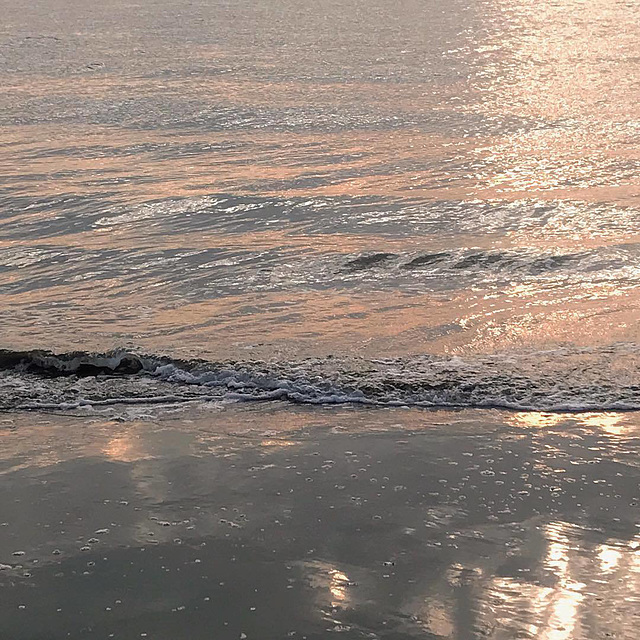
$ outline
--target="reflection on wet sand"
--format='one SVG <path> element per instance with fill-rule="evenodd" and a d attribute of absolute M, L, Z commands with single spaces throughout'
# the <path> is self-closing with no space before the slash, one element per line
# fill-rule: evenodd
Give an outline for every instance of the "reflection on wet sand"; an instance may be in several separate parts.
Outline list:
<path fill-rule="evenodd" d="M 108 458 L 117 461 L 131 463 L 148 457 L 149 455 L 139 450 L 140 442 L 140 438 L 130 433 L 126 435 L 121 435 L 110 438 L 103 450 L 104 455 Z"/>
<path fill-rule="evenodd" d="M 4 595 L 0 625 L 4 635 L 17 639 L 33 637 L 41 621 L 49 618 L 55 638 L 89 624 L 97 632 L 177 638 L 188 628 L 190 638 L 260 636 L 260 630 L 320 637 L 329 630 L 353 637 L 422 637 L 426 633 L 453 640 L 478 635 L 494 639 L 531 638 L 592 640 L 610 633 L 627 640 L 634 639 L 640 581 L 636 463 L 639 429 L 634 414 L 519 414 L 474 411 L 448 412 L 292 409 L 231 406 L 211 412 L 201 411 L 126 424 L 93 420 L 85 429 L 77 418 L 48 417 L 48 426 L 37 414 L 12 417 L 3 438 L 3 524 L 0 530 L 0 577 Z M 66 605 L 55 594 L 62 588 L 64 600 L 81 603 L 77 617 L 53 615 Z M 153 617 L 141 614 L 151 605 Z M 22 609 L 32 615 L 15 617 Z"/>

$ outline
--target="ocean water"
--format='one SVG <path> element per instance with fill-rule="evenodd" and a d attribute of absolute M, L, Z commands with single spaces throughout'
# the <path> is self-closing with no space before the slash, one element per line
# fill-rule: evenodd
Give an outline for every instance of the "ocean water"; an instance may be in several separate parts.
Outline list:
<path fill-rule="evenodd" d="M 637 640 L 640 597 L 640 4 L 637 0 L 165 0 L 36 0 L 0 4 L 0 639 L 325 640 L 337 634 L 346 640 Z"/>
<path fill-rule="evenodd" d="M 286 0 L 225 2 L 65 3 L 49 0 L 24 6 L 3 1 L 0 37 L 0 304 L 3 407 L 83 406 L 133 397 L 188 399 L 192 396 L 286 398 L 296 401 L 588 410 L 640 407 L 638 285 L 640 281 L 640 113 L 637 105 L 640 8 L 636 2 L 603 0 L 532 3 L 525 0 L 305 3 Z M 90 365 L 95 354 L 107 354 L 93 370 L 60 380 L 49 373 L 74 373 L 72 362 Z M 37 350 L 77 357 L 42 366 Z M 128 353 L 139 364 L 112 371 Z"/>

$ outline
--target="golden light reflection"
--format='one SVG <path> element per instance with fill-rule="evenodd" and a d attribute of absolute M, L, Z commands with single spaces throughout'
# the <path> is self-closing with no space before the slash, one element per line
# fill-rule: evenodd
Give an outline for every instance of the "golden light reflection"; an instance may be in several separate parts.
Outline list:
<path fill-rule="evenodd" d="M 602 544 L 597 547 L 596 552 L 600 565 L 600 569 L 602 573 L 610 573 L 616 569 L 623 555 L 621 550 L 610 545 Z"/>
<path fill-rule="evenodd" d="M 621 436 L 635 429 L 629 423 L 627 416 L 621 413 L 606 413 L 581 414 L 578 419 L 584 425 L 598 430 L 602 430 L 614 436 Z"/>
<path fill-rule="evenodd" d="M 544 566 L 552 571 L 561 581 L 566 580 L 568 575 L 569 555 L 569 540 L 567 535 L 571 527 L 567 523 L 561 522 L 555 522 L 547 525 L 543 530 L 544 535 L 549 541 L 546 557 L 544 561 Z"/>
<path fill-rule="evenodd" d="M 585 286 L 584 291 L 574 289 L 559 291 L 552 287 L 548 290 L 539 284 L 525 294 L 517 295 L 513 292 L 506 292 L 486 304 L 494 309 L 491 315 L 474 313 L 468 328 L 473 330 L 474 336 L 453 336 L 469 338 L 465 349 L 481 352 L 510 350 L 514 347 L 536 347 L 560 343 L 582 345 L 610 344 L 614 342 L 634 342 L 640 330 L 640 292 L 637 288 L 625 290 L 610 284 Z M 602 300 L 598 305 L 594 305 L 594 300 Z"/>
<path fill-rule="evenodd" d="M 102 450 L 104 455 L 114 460 L 122 462 L 134 462 L 140 460 L 147 459 L 151 457 L 148 453 L 141 451 L 140 444 L 140 438 L 129 434 L 120 435 L 109 440 Z"/>
<path fill-rule="evenodd" d="M 332 570 L 330 573 L 330 580 L 329 589 L 333 599 L 333 605 L 342 604 L 348 597 L 347 587 L 349 583 L 349 579 L 346 574 L 338 570 Z"/>
<path fill-rule="evenodd" d="M 447 197 L 468 198 L 472 192 L 473 182 L 460 176 L 454 185 L 441 186 L 441 170 L 432 168 L 434 160 L 447 158 L 451 161 L 474 145 L 469 140 L 411 130 L 349 131 L 348 135 L 325 131 L 319 134 L 300 131 L 294 135 L 271 130 L 208 131 L 206 135 L 180 132 L 168 139 L 166 131 L 130 131 L 99 126 L 78 128 L 76 134 L 60 139 L 59 132 L 48 125 L 37 125 L 27 128 L 17 125 L 6 132 L 6 142 L 16 142 L 2 154 L 6 161 L 6 178 L 11 180 L 17 190 L 30 190 L 31 186 L 21 168 L 25 156 L 29 157 L 30 171 L 46 177 L 38 186 L 40 195 L 57 195 L 73 193 L 99 196 L 103 192 L 105 176 L 130 204 L 167 197 L 208 195 L 212 193 L 231 193 L 282 197 L 318 195 L 333 196 L 391 195 L 405 196 L 408 190 L 432 199 Z M 69 151 L 65 154 L 55 153 L 56 161 L 42 151 L 42 140 L 48 140 L 54 150 L 63 145 Z M 140 147 L 136 154 L 111 154 L 92 150 Z M 197 153 L 183 153 L 190 145 L 203 151 Z M 311 176 L 317 181 L 315 185 L 308 184 Z"/>
<path fill-rule="evenodd" d="M 615 537 L 606 539 L 598 544 L 590 543 L 589 538 L 600 531 L 556 520 L 538 528 L 546 545 L 540 562 L 545 577 L 532 579 L 496 576 L 490 579 L 486 601 L 481 601 L 482 618 L 486 616 L 488 625 L 508 631 L 510 637 L 533 637 L 545 640 L 588 640 L 598 636 L 603 628 L 612 636 L 631 640 L 637 636 L 634 621 L 640 599 L 640 534 L 627 541 Z"/>
<path fill-rule="evenodd" d="M 485 4 L 487 23 L 478 41 L 469 42 L 469 61 L 480 61 L 475 75 L 430 85 L 421 73 L 419 82 L 372 82 L 357 78 L 311 82 L 295 60 L 286 58 L 290 73 L 273 77 L 274 60 L 254 61 L 258 75 L 170 75 L 159 86 L 157 75 L 102 73 L 71 85 L 67 76 L 5 73 L 5 93 L 29 100 L 49 97 L 119 103 L 137 94 L 152 96 L 158 92 L 215 108 L 223 97 L 224 109 L 240 112 L 274 108 L 303 115 L 284 131 L 277 115 L 270 126 L 241 125 L 220 131 L 212 127 L 138 127 L 79 123 L 61 128 L 59 121 L 3 127 L 2 174 L 16 193 L 33 194 L 36 175 L 38 196 L 72 194 L 104 198 L 106 183 L 116 198 L 131 204 L 166 197 L 207 195 L 216 192 L 284 197 L 313 195 L 417 197 L 427 200 L 475 199 L 504 201 L 563 198 L 573 201 L 618 203 L 637 206 L 640 189 L 636 71 L 639 34 L 635 2 L 561 0 L 553 3 L 500 0 Z M 637 339 L 640 329 L 640 293 L 635 286 L 640 269 L 629 268 L 625 275 L 631 283 L 591 282 L 558 290 L 558 281 L 508 284 L 492 300 L 477 302 L 471 292 L 442 296 L 378 294 L 349 303 L 342 297 L 291 294 L 298 308 L 261 314 L 227 314 L 224 302 L 187 303 L 159 281 L 132 296 L 125 279 L 101 280 L 101 290 L 119 301 L 95 293 L 95 282 L 74 282 L 3 297 L 5 331 L 17 348 L 44 345 L 57 350 L 70 349 L 79 338 L 89 349 L 104 350 L 106 325 L 115 347 L 129 341 L 147 350 L 199 355 L 238 353 L 269 334 L 266 356 L 281 348 L 311 354 L 355 347 L 363 354 L 488 352 L 555 341 L 596 344 Z M 574 204 L 544 225 L 502 238 L 439 235 L 429 240 L 337 235 L 293 238 L 277 232 L 228 234 L 151 234 L 147 226 L 112 233 L 90 230 L 64 236 L 5 240 L 5 244 L 55 244 L 66 247 L 139 248 L 141 234 L 152 248 L 243 246 L 328 250 L 332 243 L 341 251 L 428 249 L 436 243 L 501 247 L 578 247 L 640 238 L 636 228 L 594 224 L 598 217 Z M 479 124 L 474 133 L 435 129 L 421 116 L 452 108 L 452 98 L 458 103 L 452 111 L 463 119 L 469 110 Z M 327 130 L 307 113 L 308 108 L 333 113 L 369 112 L 374 121 Z M 192 45 L 189 60 L 235 66 L 235 58 L 222 45 Z M 430 338 L 430 330 L 446 324 L 462 330 Z M 398 118 L 393 126 L 378 126 L 376 115 Z M 28 215 L 54 219 L 55 206 Z M 271 301 L 282 302 L 283 296 L 264 294 Z M 69 311 L 51 309 L 63 300 Z M 236 297 L 227 307 L 242 307 Z M 195 318 L 188 328 L 183 319 L 188 316 Z"/>
<path fill-rule="evenodd" d="M 548 612 L 549 618 L 545 628 L 538 633 L 538 637 L 542 640 L 569 640 L 574 638 L 574 630 L 578 622 L 577 617 L 579 607 L 584 599 L 584 595 L 580 592 L 584 585 L 576 583 L 567 583 L 562 588 L 559 594 L 557 594 L 550 606 Z"/>
<path fill-rule="evenodd" d="M 615 306 L 612 300 L 595 308 L 592 299 L 540 292 L 535 300 L 515 298 L 502 293 L 491 299 L 470 290 L 447 296 L 384 291 L 360 295 L 332 294 L 331 298 L 304 291 L 246 293 L 190 303 L 158 298 L 162 290 L 136 291 L 136 316 L 133 320 L 129 296 L 97 296 L 94 283 L 52 286 L 3 296 L 5 330 L 11 332 L 13 348 L 32 348 L 42 343 L 56 351 L 76 349 L 79 334 L 86 349 L 99 351 L 133 342 L 137 347 L 156 353 L 171 353 L 179 357 L 225 358 L 230 357 L 253 357 L 272 357 L 274 347 L 294 357 L 333 354 L 347 349 L 364 357 L 395 356 L 422 352 L 458 354 L 489 353 L 517 348 L 541 348 L 560 341 L 589 346 L 634 341 L 640 329 L 640 289 L 627 293 Z M 127 292 L 127 284 L 116 279 L 103 282 L 112 294 Z M 104 326 L 108 323 L 111 335 L 119 337 L 114 344 L 105 344 Z M 461 329 L 437 334 L 438 327 L 457 326 Z M 66 300 L 69 304 L 58 310 L 51 303 Z M 71 321 L 76 331 L 72 334 L 67 330 Z"/>
<path fill-rule="evenodd" d="M 260 446 L 265 447 L 289 447 L 298 445 L 299 443 L 290 440 L 274 439 L 265 439 L 260 442 Z"/>
<path fill-rule="evenodd" d="M 353 583 L 345 571 L 337 568 L 330 563 L 324 561 L 316 560 L 302 563 L 305 569 L 311 587 L 317 590 L 317 595 L 320 601 L 326 602 L 328 596 L 330 607 L 343 607 L 348 606 L 352 596 L 350 587 L 352 587 Z"/>
<path fill-rule="evenodd" d="M 548 543 L 546 555 L 543 561 L 543 566 L 553 577 L 555 583 L 552 587 L 507 577 L 497 577 L 491 580 L 491 601 L 494 605 L 488 614 L 496 617 L 505 628 L 526 630 L 527 635 L 544 640 L 571 640 L 577 637 L 574 632 L 578 624 L 580 606 L 584 600 L 584 590 L 586 585 L 572 577 L 571 547 L 568 536 L 571 526 L 561 522 L 554 522 L 543 527 L 543 534 Z"/>
<path fill-rule="evenodd" d="M 516 412 L 505 417 L 507 421 L 514 426 L 518 427 L 533 428 L 546 428 L 556 426 L 574 418 L 571 414 L 553 413 L 547 413 L 532 411 L 530 412 Z"/>
<path fill-rule="evenodd" d="M 636 204 L 640 184 L 634 164 L 639 160 L 635 129 L 638 113 L 637 90 L 631 79 L 635 77 L 639 29 L 635 4 L 602 0 L 563 0 L 552 3 L 507 0 L 497 3 L 504 13 L 504 24 L 489 38 L 507 57 L 497 56 L 484 68 L 476 83 L 485 96 L 479 108 L 488 115 L 499 113 L 541 122 L 548 126 L 521 127 L 495 144 L 477 151 L 485 166 L 477 174 L 480 191 L 489 196 L 511 197 L 518 192 L 531 195 L 596 201 L 604 196 L 608 200 Z"/>
<path fill-rule="evenodd" d="M 433 599 L 426 603 L 424 611 L 420 613 L 420 618 L 425 622 L 424 626 L 426 631 L 439 637 L 447 638 L 452 636 L 455 630 L 455 626 L 449 609 L 445 604 Z"/>
<path fill-rule="evenodd" d="M 539 629 L 538 636 L 544 640 L 568 640 L 573 638 L 573 633 L 578 621 L 579 606 L 584 599 L 583 591 L 586 585 L 573 579 L 571 572 L 571 547 L 569 537 L 571 526 L 562 522 L 550 523 L 545 529 L 545 534 L 549 541 L 547 556 L 544 562 L 544 566 L 553 573 L 557 581 L 552 598 L 546 602 L 546 610 L 547 622 Z"/>

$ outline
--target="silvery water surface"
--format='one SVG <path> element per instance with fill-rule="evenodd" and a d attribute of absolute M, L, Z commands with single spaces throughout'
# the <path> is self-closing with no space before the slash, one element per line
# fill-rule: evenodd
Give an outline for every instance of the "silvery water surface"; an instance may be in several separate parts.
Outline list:
<path fill-rule="evenodd" d="M 132 396 L 252 395 L 318 402 L 358 402 L 564 409 L 638 408 L 638 311 L 640 200 L 638 81 L 639 8 L 636 2 L 608 1 L 535 3 L 506 0 L 483 2 L 165 2 L 123 3 L 110 0 L 99 3 L 3 3 L 0 43 L 0 178 L 0 284 L 5 406 L 72 404 Z M 151 387 L 73 388 L 15 374 L 16 352 L 34 349 L 90 354 L 118 349 L 152 357 L 138 363 L 155 378 Z M 76 363 L 47 363 L 44 368 L 77 367 Z"/>
<path fill-rule="evenodd" d="M 322 638 L 404 640 L 408 638 L 590 640 L 611 637 L 636 640 L 640 598 L 638 458 L 640 451 L 640 296 L 640 5 L 635 0 L 350 0 L 122 1 L 0 0 L 0 496 L 0 637 L 14 640 L 147 637 L 160 640 Z"/>

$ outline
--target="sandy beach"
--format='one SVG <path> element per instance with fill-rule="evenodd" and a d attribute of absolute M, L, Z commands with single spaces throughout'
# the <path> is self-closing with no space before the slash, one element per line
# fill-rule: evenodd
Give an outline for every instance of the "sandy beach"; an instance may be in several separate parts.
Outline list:
<path fill-rule="evenodd" d="M 640 423 L 635 413 L 553 414 L 469 410 L 456 412 L 399 409 L 299 408 L 277 403 L 268 406 L 230 404 L 129 422 L 35 413 L 13 415 L 2 420 L 0 527 L 0 637 L 15 640 L 54 638 L 255 639 L 306 638 L 492 638 L 583 639 L 636 637 L 640 591 L 639 471 Z"/>

